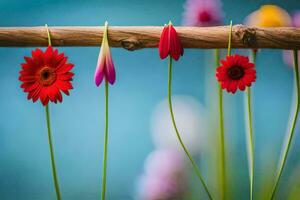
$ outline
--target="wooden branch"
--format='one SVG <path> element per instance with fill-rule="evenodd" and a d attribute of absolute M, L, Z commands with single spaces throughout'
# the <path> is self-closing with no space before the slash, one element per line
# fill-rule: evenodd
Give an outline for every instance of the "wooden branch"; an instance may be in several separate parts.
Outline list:
<path fill-rule="evenodd" d="M 262 48 L 285 49 L 300 49 L 300 28 L 289 28 L 285 27 L 277 28 L 261 28 L 249 27 L 241 25 L 233 25 L 232 48 Z M 124 27 L 110 26 L 108 31 L 110 47 L 122 47 L 129 50 L 134 50 L 144 48 L 152 48 L 157 47 L 162 29 L 162 27 L 140 26 L 132 26 Z M 181 39 L 184 48 L 227 48 L 228 42 L 229 26 L 221 26 L 219 27 L 176 27 L 178 33 Z M 100 46 L 103 32 L 103 27 L 84 27 L 49 27 L 53 46 Z M 47 35 L 45 27 L 4 27 L 0 29 L 0 47 L 20 47 L 47 46 Z"/>

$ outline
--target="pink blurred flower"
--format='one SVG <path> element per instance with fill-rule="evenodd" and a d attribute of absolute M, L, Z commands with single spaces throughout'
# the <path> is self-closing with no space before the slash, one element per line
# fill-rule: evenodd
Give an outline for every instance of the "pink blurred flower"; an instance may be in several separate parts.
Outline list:
<path fill-rule="evenodd" d="M 294 27 L 300 27 L 300 11 L 297 11 L 293 13 L 292 18 L 292 23 Z"/>
<path fill-rule="evenodd" d="M 100 52 L 98 58 L 98 60 L 94 76 L 94 80 L 96 85 L 98 86 L 102 83 L 103 79 L 103 78 L 111 84 L 114 84 L 116 77 L 116 75 L 114 65 L 110 51 L 110 48 L 108 42 L 107 30 L 108 28 L 108 22 L 105 22 L 105 26 L 103 34 L 102 44 Z"/>
<path fill-rule="evenodd" d="M 221 2 L 218 0 L 187 0 L 185 5 L 184 6 L 185 12 L 184 10 L 183 17 L 183 24 L 187 26 L 214 26 L 221 25 L 222 23 L 223 17 L 223 13 L 221 7 Z"/>
<path fill-rule="evenodd" d="M 174 150 L 164 150 L 160 149 L 162 150 L 157 150 L 153 152 L 149 155 L 148 156 L 145 162 L 145 172 L 148 174 L 158 175 L 161 177 L 169 177 L 175 174 L 179 174 L 183 172 L 185 168 L 184 161 L 180 153 Z"/>
<path fill-rule="evenodd" d="M 187 183 L 187 179 L 185 171 L 185 166 L 183 158 L 179 152 L 171 150 L 164 150 L 160 149 L 155 151 L 150 154 L 146 160 L 145 165 L 145 173 L 141 177 L 139 181 L 138 190 L 138 200 L 169 200 L 182 199 Z"/>
<path fill-rule="evenodd" d="M 291 67 L 293 67 L 294 63 L 293 62 L 293 51 L 289 50 L 285 50 L 284 52 L 283 50 L 283 59 L 285 64 Z M 298 60 L 300 60 L 300 53 L 298 50 Z"/>
<path fill-rule="evenodd" d="M 283 59 L 285 64 L 289 66 L 293 67 L 293 52 L 290 50 L 285 50 L 283 53 Z M 292 23 L 294 27 L 298 27 L 299 29 L 300 25 L 300 11 L 296 11 L 292 16 Z M 300 60 L 300 53 L 298 50 L 298 60 Z"/>
<path fill-rule="evenodd" d="M 175 181 L 171 179 L 164 179 L 160 177 L 154 176 L 143 176 L 140 181 L 140 189 L 139 200 L 170 200 L 179 199 L 181 195 L 179 183 L 179 181 Z"/>

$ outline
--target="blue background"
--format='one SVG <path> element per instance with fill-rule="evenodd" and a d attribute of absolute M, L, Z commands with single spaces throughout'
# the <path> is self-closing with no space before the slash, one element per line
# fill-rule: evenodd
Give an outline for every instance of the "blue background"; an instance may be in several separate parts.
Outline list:
<path fill-rule="evenodd" d="M 110 132 L 108 186 L 108 199 L 125 200 L 134 199 L 136 180 L 143 171 L 144 159 L 154 148 L 150 132 L 150 118 L 154 108 L 167 95 L 167 63 L 159 59 L 157 49 L 148 49 L 131 52 L 121 49 L 111 49 L 117 72 L 117 82 L 110 90 Z M 67 54 L 71 63 L 75 63 L 74 71 L 76 75 L 73 82 L 74 88 L 69 98 L 65 96 L 62 104 L 50 105 L 55 152 L 61 187 L 64 199 L 99 199 L 101 190 L 101 176 L 104 108 L 103 87 L 97 88 L 92 81 L 99 49 L 97 46 L 96 47 L 58 48 Z M 27 199 L 54 199 L 55 195 L 53 187 L 46 129 L 44 109 L 40 103 L 34 104 L 26 99 L 26 94 L 19 88 L 18 73 L 24 55 L 30 55 L 31 48 L 0 48 L 0 181 L 0 200 Z M 51 0 L 44 1 L 36 0 L 0 0 L 0 26 L 41 26 L 46 23 L 50 26 L 69 25 L 102 26 L 106 19 L 112 25 L 162 25 L 171 19 L 175 25 L 181 23 L 184 0 L 126 0 L 94 1 L 67 0 L 63 1 Z M 259 52 L 257 64 L 258 79 L 254 87 L 254 112 L 256 136 L 256 175 L 258 181 L 263 181 L 260 177 L 270 169 L 272 173 L 277 162 L 288 120 L 292 100 L 293 80 L 292 69 L 283 64 L 281 50 L 263 50 Z M 241 199 L 248 190 L 247 165 L 245 150 L 243 117 L 243 96 L 240 92 L 236 95 L 225 95 L 226 113 L 231 115 L 225 119 L 233 125 L 227 130 L 228 166 L 232 181 L 233 199 Z M 174 67 L 174 94 L 192 95 L 204 105 L 208 103 L 205 97 L 207 87 L 204 83 L 205 69 L 204 61 L 212 54 L 211 50 L 185 50 L 185 56 Z M 223 0 L 223 9 L 226 14 L 224 23 L 231 19 L 236 23 L 242 23 L 246 16 L 261 5 L 270 1 L 248 0 Z M 285 182 L 291 178 L 292 170 L 300 164 L 299 156 L 299 133 L 298 128 L 295 140 L 283 178 Z M 271 1 L 291 12 L 300 6 L 298 0 L 277 1 Z"/>

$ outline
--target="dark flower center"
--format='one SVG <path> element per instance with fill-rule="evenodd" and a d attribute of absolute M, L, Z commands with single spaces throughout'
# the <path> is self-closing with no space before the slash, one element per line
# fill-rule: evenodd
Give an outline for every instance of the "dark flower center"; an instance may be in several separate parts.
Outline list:
<path fill-rule="evenodd" d="M 198 17 L 199 22 L 207 22 L 211 21 L 211 16 L 208 12 L 204 10 L 204 11 L 199 12 Z"/>
<path fill-rule="evenodd" d="M 244 73 L 244 68 L 240 66 L 233 66 L 229 68 L 227 72 L 228 75 L 231 79 L 236 80 L 240 79 L 244 76 L 245 72 Z"/>
<path fill-rule="evenodd" d="M 47 66 L 44 66 L 39 72 L 38 76 L 39 76 L 40 83 L 44 86 L 48 86 L 52 84 L 56 81 L 56 74 L 53 69 Z"/>

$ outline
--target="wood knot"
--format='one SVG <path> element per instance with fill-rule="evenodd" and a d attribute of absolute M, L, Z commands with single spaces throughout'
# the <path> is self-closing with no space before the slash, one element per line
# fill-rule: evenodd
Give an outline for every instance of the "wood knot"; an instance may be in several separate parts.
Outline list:
<path fill-rule="evenodd" d="M 144 45 L 135 37 L 129 37 L 131 38 L 127 38 L 120 41 L 122 47 L 130 51 L 132 51 L 144 48 Z"/>
<path fill-rule="evenodd" d="M 242 42 L 245 46 L 250 47 L 256 47 L 257 43 L 256 34 L 256 29 L 254 28 L 250 28 L 246 26 L 242 25 L 238 25 L 236 26 L 237 28 L 236 35 Z"/>

